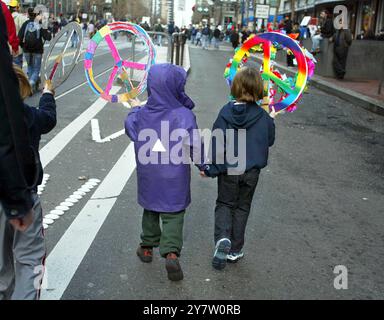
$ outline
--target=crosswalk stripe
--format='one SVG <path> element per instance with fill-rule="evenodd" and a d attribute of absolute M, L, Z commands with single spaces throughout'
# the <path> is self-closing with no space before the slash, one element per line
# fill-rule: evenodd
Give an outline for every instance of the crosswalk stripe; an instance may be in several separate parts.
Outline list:
<path fill-rule="evenodd" d="M 48 285 L 41 291 L 41 299 L 46 300 L 57 300 L 61 298 L 78 268 L 100 229 L 113 207 L 117 199 L 133 172 L 136 166 L 133 142 L 131 142 L 124 152 L 90 199 L 61 238 L 47 258 L 46 265 L 46 271 L 47 278 L 42 282 Z"/>

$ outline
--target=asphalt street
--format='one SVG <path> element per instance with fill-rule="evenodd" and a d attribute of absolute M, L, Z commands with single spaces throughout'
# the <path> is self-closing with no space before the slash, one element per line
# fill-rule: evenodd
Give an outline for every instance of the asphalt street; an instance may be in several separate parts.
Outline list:
<path fill-rule="evenodd" d="M 103 104 L 85 83 L 83 66 L 80 62 L 67 82 L 57 90 L 58 124 L 53 132 L 43 137 L 41 150 L 48 161 L 44 171 L 51 176 L 42 194 L 43 209 L 46 215 L 85 183 L 80 177 L 99 179 L 101 183 L 83 197 L 46 229 L 48 261 L 46 298 L 65 299 L 343 299 L 384 299 L 384 236 L 383 232 L 384 214 L 384 118 L 311 87 L 304 96 L 296 112 L 282 115 L 276 119 L 276 141 L 271 150 L 269 164 L 262 172 L 247 228 L 244 260 L 221 271 L 212 270 L 211 259 L 214 248 L 213 237 L 213 217 L 216 195 L 216 180 L 200 178 L 196 169 L 192 168 L 192 204 L 187 210 L 184 232 L 184 246 L 181 258 L 185 279 L 179 283 L 168 282 L 163 260 L 156 251 L 152 264 L 141 264 L 135 253 L 140 240 L 142 208 L 137 204 L 136 178 L 129 139 L 124 135 L 105 143 L 98 143 L 92 140 L 91 119 L 98 118 L 101 137 L 106 137 L 123 129 L 123 122 L 129 110 L 121 104 Z M 191 70 L 187 83 L 187 92 L 196 103 L 195 111 L 200 128 L 211 128 L 219 110 L 227 102 L 229 91 L 223 76 L 224 67 L 232 54 L 227 51 L 204 51 L 198 48 L 190 48 Z M 348 290 L 334 289 L 334 268 L 343 264 L 348 270 Z M 113 61 L 106 48 L 102 49 L 94 70 L 95 76 L 113 66 Z M 103 86 L 109 76 L 108 72 L 97 79 Z M 81 116 L 85 125 L 71 127 Z M 87 118 L 82 115 L 91 109 L 99 110 Z M 28 101 L 33 104 L 38 100 L 34 97 Z"/>

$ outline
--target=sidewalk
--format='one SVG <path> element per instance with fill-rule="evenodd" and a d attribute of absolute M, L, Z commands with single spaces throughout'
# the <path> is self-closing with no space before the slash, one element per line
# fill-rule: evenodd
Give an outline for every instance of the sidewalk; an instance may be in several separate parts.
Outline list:
<path fill-rule="evenodd" d="M 358 105 L 368 110 L 379 114 L 384 115 L 384 84 L 380 95 L 378 94 L 379 80 L 339 80 L 332 78 L 315 75 L 310 81 L 311 84 L 320 89 L 350 102 Z M 290 74 L 294 74 L 296 71 L 276 62 L 277 66 L 282 70 Z M 254 59 L 260 62 L 263 60 L 259 55 L 251 55 Z"/>

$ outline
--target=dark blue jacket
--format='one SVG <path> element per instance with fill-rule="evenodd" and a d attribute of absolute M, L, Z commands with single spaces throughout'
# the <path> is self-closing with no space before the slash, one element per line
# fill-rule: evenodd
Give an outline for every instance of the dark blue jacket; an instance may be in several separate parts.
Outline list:
<path fill-rule="evenodd" d="M 218 161 L 219 154 L 218 148 L 220 144 L 224 150 L 224 158 L 227 160 L 227 148 L 232 143 L 234 154 L 241 156 L 238 152 L 238 138 L 239 129 L 245 129 L 245 135 L 246 139 L 245 144 L 246 148 L 245 157 L 245 171 L 255 168 L 262 169 L 267 165 L 269 151 L 269 147 L 273 145 L 275 138 L 275 128 L 274 121 L 265 110 L 255 103 L 242 103 L 229 102 L 221 110 L 213 126 L 213 134 L 216 129 L 224 131 L 224 140 L 220 142 L 220 139 L 213 138 L 211 145 L 212 164 L 208 165 L 205 171 L 206 176 L 214 177 L 222 173 L 226 173 L 230 167 L 234 168 L 238 165 L 226 161 L 223 163 Z M 227 138 L 226 129 L 234 129 L 234 140 Z"/>
<path fill-rule="evenodd" d="M 52 94 L 44 93 L 40 99 L 39 108 L 31 107 L 25 104 L 24 105 L 26 121 L 28 126 L 32 148 L 34 149 L 36 154 L 38 154 L 40 140 L 42 134 L 46 134 L 50 132 L 56 125 L 57 121 L 56 116 L 56 105 L 55 100 Z M 39 170 L 39 174 L 38 185 L 41 184 L 43 176 L 43 170 L 40 162 Z M 37 186 L 34 187 L 37 189 Z"/>

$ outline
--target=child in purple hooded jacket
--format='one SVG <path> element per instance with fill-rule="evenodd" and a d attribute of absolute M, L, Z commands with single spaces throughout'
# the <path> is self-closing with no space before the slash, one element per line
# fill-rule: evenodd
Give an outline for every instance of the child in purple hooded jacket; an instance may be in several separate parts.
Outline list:
<path fill-rule="evenodd" d="M 141 243 L 137 250 L 137 254 L 141 261 L 147 263 L 152 261 L 153 247 L 159 247 L 161 256 L 166 258 L 166 268 L 169 280 L 178 281 L 183 279 L 183 273 L 178 260 L 183 244 L 183 229 L 185 210 L 190 203 L 190 157 L 201 161 L 201 142 L 197 130 L 196 118 L 192 110 L 194 103 L 185 93 L 184 89 L 188 73 L 182 68 L 171 64 L 158 64 L 151 67 L 149 72 L 147 85 L 148 99 L 145 105 L 134 109 L 127 117 L 125 123 L 126 133 L 134 143 L 137 167 L 138 195 L 138 202 L 144 209 L 142 225 Z M 162 230 L 160 226 L 160 218 L 162 222 Z"/>

